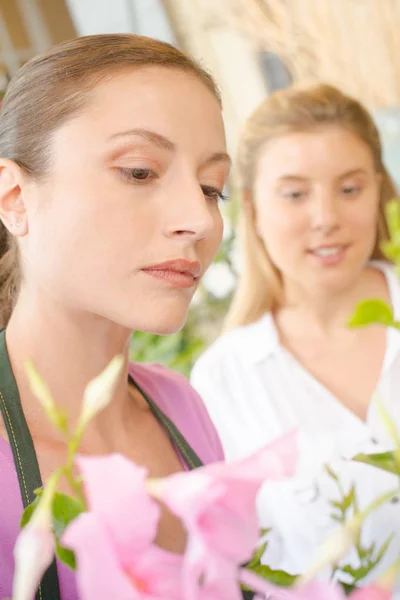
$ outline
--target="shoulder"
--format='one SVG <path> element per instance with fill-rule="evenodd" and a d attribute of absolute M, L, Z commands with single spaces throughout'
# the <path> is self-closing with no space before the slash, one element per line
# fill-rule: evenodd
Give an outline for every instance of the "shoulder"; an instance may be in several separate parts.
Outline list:
<path fill-rule="evenodd" d="M 277 332 L 271 314 L 266 314 L 262 318 L 251 324 L 239 327 L 229 331 L 214 342 L 197 361 L 192 372 L 192 380 L 204 375 L 205 374 L 213 374 L 219 379 L 222 377 L 225 370 L 247 368 L 250 364 L 267 357 L 276 347 L 279 342 Z"/>
<path fill-rule="evenodd" d="M 0 597 L 6 596 L 10 595 L 12 586 L 12 575 L 14 568 L 13 549 L 19 530 L 19 525 L 23 508 L 16 470 L 14 466 L 11 449 L 6 441 L 0 436 L 0 489 L 5 492 L 1 494 L 0 509 L 0 538 L 1 542 L 0 563 Z"/>
<path fill-rule="evenodd" d="M 205 464 L 216 461 L 223 460 L 223 451 L 218 435 L 201 398 L 189 382 L 186 377 L 159 364 L 140 363 L 132 362 L 130 366 L 130 373 L 135 380 L 177 427 Z"/>

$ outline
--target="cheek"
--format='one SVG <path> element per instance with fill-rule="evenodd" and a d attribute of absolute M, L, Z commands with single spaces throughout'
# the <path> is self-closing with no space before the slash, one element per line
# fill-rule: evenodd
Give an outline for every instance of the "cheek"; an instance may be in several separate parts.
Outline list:
<path fill-rule="evenodd" d="M 369 234 L 367 233 L 375 234 L 377 229 L 378 215 L 378 205 L 376 201 L 365 202 L 355 203 L 354 205 L 350 205 L 345 215 L 345 225 L 350 231 L 357 232 L 362 235 Z"/>
<path fill-rule="evenodd" d="M 223 218 L 220 212 L 219 208 L 217 208 L 217 211 L 214 217 L 213 229 L 208 241 L 209 252 L 211 256 L 210 261 L 213 260 L 217 253 L 221 244 L 223 238 L 224 224 Z"/>
<path fill-rule="evenodd" d="M 286 206 L 277 206 L 266 205 L 258 207 L 256 215 L 256 223 L 257 231 L 266 246 L 280 246 L 295 242 L 299 239 L 303 231 L 307 231 L 307 219 L 304 211 L 299 210 L 298 207 Z"/>

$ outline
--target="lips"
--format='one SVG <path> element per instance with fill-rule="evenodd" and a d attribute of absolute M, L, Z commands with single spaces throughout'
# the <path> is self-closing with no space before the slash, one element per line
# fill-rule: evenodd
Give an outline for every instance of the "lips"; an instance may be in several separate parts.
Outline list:
<path fill-rule="evenodd" d="M 342 263 L 346 256 L 349 244 L 335 244 L 316 247 L 308 250 L 308 255 L 315 261 L 317 261 L 317 264 L 329 267 L 337 265 Z"/>
<path fill-rule="evenodd" d="M 322 247 L 311 250 L 311 252 L 320 256 L 325 257 L 333 256 L 341 252 L 345 247 L 346 246 L 342 246 L 338 245 L 336 246 Z"/>
<path fill-rule="evenodd" d="M 178 259 L 176 260 L 166 261 L 162 263 L 143 268 L 142 271 L 155 279 L 159 280 L 163 284 L 173 288 L 184 288 L 193 289 L 197 280 L 201 274 L 201 265 L 198 261 L 193 262 L 183 259 Z"/>
<path fill-rule="evenodd" d="M 201 272 L 201 264 L 197 261 L 192 262 L 184 259 L 178 259 L 174 260 L 166 261 L 162 263 L 143 268 L 142 270 L 148 272 L 160 271 L 180 273 L 182 274 L 189 275 L 194 279 L 196 279 L 200 276 Z"/>

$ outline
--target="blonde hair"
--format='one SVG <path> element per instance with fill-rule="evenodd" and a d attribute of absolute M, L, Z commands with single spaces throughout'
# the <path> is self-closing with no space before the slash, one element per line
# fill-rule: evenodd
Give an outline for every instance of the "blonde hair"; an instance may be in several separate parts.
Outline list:
<path fill-rule="evenodd" d="M 368 145 L 372 153 L 376 169 L 382 176 L 376 244 L 371 259 L 380 259 L 384 258 L 380 248 L 381 241 L 388 239 L 388 232 L 385 216 L 385 204 L 397 195 L 394 184 L 383 164 L 381 143 L 378 131 L 370 114 L 357 100 L 344 94 L 334 87 L 324 84 L 317 84 L 307 88 L 294 86 L 271 94 L 255 111 L 247 121 L 239 141 L 237 163 L 240 186 L 242 193 L 251 195 L 254 184 L 259 157 L 270 140 L 292 132 L 309 131 L 325 125 L 333 125 L 343 127 L 355 134 Z M 239 240 L 241 244 L 242 269 L 237 289 L 225 322 L 225 330 L 255 322 L 264 314 L 277 308 L 282 304 L 283 292 L 280 272 L 272 263 L 261 240 L 256 231 L 254 211 L 241 208 Z"/>

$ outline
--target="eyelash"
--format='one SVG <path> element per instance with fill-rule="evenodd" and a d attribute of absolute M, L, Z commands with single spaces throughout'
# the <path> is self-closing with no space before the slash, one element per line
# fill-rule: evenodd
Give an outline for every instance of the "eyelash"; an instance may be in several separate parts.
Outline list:
<path fill-rule="evenodd" d="M 306 194 L 304 191 L 296 190 L 292 191 L 286 192 L 282 195 L 286 198 L 294 202 L 302 200 Z"/>
<path fill-rule="evenodd" d="M 356 195 L 361 191 L 361 187 L 359 186 L 346 186 L 342 188 L 342 192 L 346 195 L 348 196 L 352 196 Z"/>
<path fill-rule="evenodd" d="M 209 186 L 201 186 L 203 192 L 206 197 L 214 199 L 218 199 L 223 202 L 228 201 L 229 197 L 222 192 L 216 188 Z"/>
<path fill-rule="evenodd" d="M 125 179 L 130 182 L 134 182 L 136 184 L 144 184 L 148 181 L 150 181 L 158 178 L 157 174 L 153 171 L 149 169 L 133 168 L 119 168 L 118 170 Z M 204 184 L 201 188 L 205 196 L 212 199 L 218 199 L 222 201 L 226 201 L 230 198 L 218 189 L 211 186 L 205 186 Z M 140 174 L 150 175 L 143 178 L 136 176 Z"/>

